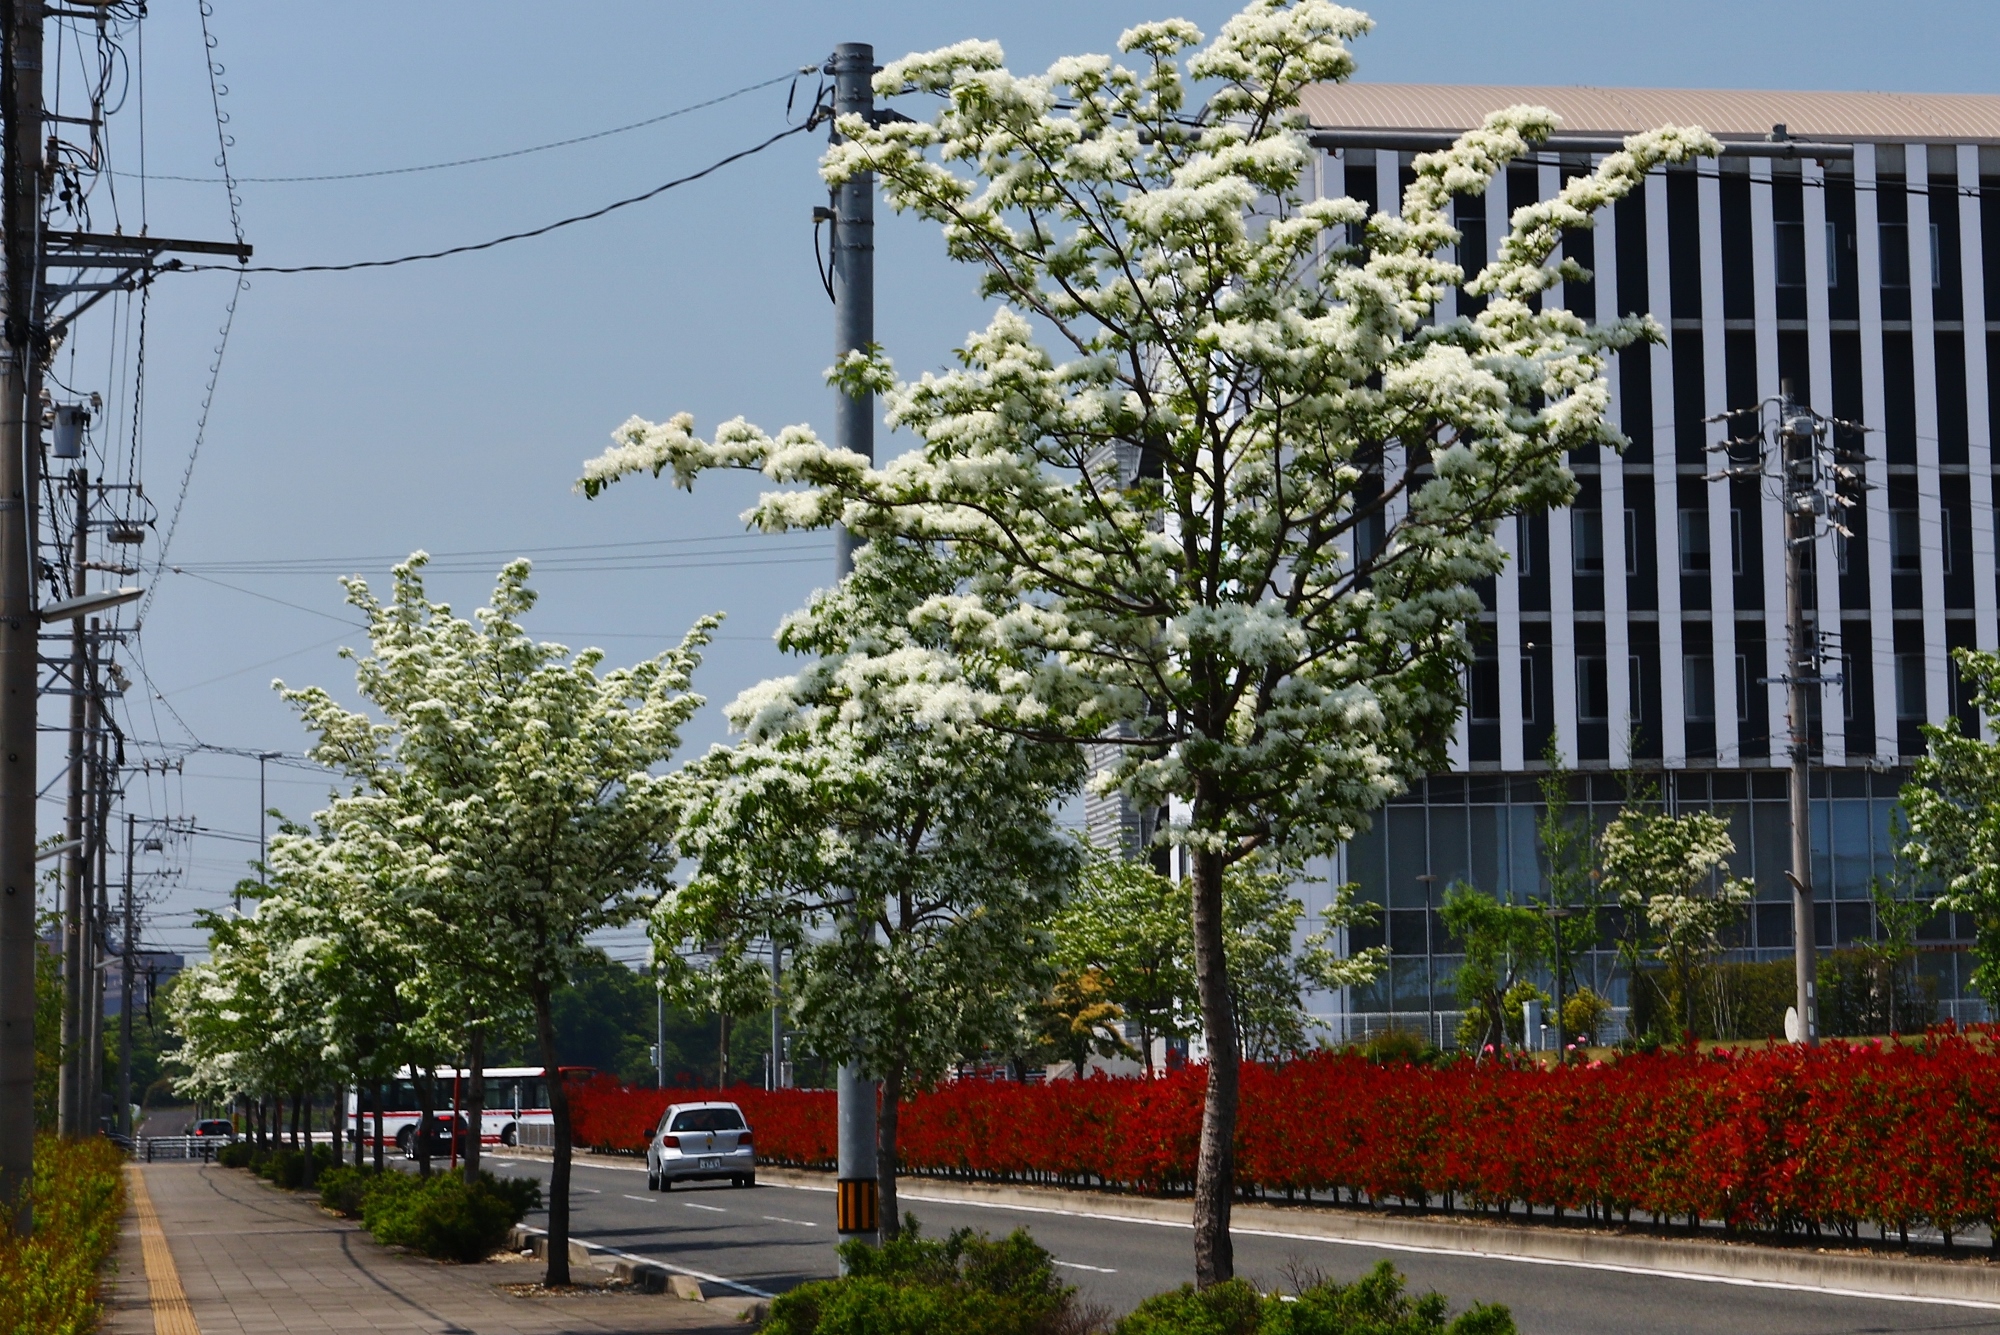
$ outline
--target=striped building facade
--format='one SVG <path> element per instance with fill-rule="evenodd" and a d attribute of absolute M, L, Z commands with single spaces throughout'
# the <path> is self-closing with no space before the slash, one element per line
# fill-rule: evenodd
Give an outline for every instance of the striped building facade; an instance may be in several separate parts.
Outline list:
<path fill-rule="evenodd" d="M 1459 963 L 1435 910 L 1445 887 L 1460 879 L 1515 900 L 1541 891 L 1535 828 L 1546 751 L 1576 773 L 1571 799 L 1600 825 L 1623 799 L 1622 773 L 1643 774 L 1679 809 L 1711 809 L 1729 818 L 1738 849 L 1732 871 L 1755 882 L 1757 900 L 1730 942 L 1738 959 L 1785 959 L 1791 952 L 1784 675 L 1784 572 L 1778 492 L 1755 478 L 1718 479 L 1715 447 L 1733 427 L 1707 419 L 1788 393 L 1822 413 L 1869 427 L 1846 442 L 1867 454 L 1845 538 L 1829 534 L 1812 552 L 1808 601 L 1829 677 L 1812 724 L 1814 877 L 1823 950 L 1874 936 L 1870 881 L 1891 871 L 1893 800 L 1928 721 L 1980 726 L 1954 679 L 1948 649 L 1998 647 L 1993 378 L 2000 318 L 2000 97 L 1346 85 L 1311 90 L 1318 191 L 1395 211 L 1417 151 L 1511 103 L 1547 105 L 1563 119 L 1557 142 L 1456 206 L 1467 272 L 1492 256 L 1511 210 L 1552 196 L 1615 136 L 1665 123 L 1696 124 L 1742 146 L 1782 138 L 1839 147 L 1819 158 L 1764 147 L 1657 173 L 1565 246 L 1593 277 L 1545 296 L 1590 320 L 1650 311 L 1669 332 L 1664 344 L 1625 351 L 1611 368 L 1615 418 L 1631 446 L 1572 458 L 1580 489 L 1573 507 L 1504 526 L 1511 564 L 1482 591 L 1487 610 L 1449 770 L 1415 786 L 1326 869 L 1328 882 L 1355 881 L 1384 919 L 1353 944 L 1387 943 L 1393 968 L 1377 985 L 1315 1000 L 1314 1010 L 1339 1032 L 1394 1024 L 1449 1035 L 1456 1017 L 1448 980 Z M 1920 963 L 1947 1014 L 1984 1018 L 1967 984 L 1969 924 L 1942 914 L 1920 929 Z M 1625 993 L 1608 948 L 1581 971 L 1619 1005 Z M 1476 309 L 1461 292 L 1440 317 Z"/>

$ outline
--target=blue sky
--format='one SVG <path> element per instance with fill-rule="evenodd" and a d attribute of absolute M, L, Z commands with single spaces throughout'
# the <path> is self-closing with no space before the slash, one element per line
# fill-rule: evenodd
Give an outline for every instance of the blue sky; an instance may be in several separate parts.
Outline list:
<path fill-rule="evenodd" d="M 746 539 L 737 516 L 755 491 L 750 481 L 704 482 L 694 495 L 632 482 L 591 503 L 570 491 L 579 465 L 626 416 L 692 411 L 704 428 L 739 412 L 767 426 L 825 419 L 831 316 L 810 253 L 817 137 L 801 136 L 712 178 L 592 224 L 469 257 L 360 274 L 259 276 L 243 296 L 169 560 L 193 573 L 163 576 L 144 631 L 146 680 L 125 702 L 133 730 L 172 743 L 297 752 L 305 739 L 269 680 L 351 687 L 336 646 L 357 641 L 333 574 L 348 570 L 385 583 L 389 561 L 418 547 L 453 557 L 432 588 L 469 613 L 508 554 L 543 554 L 534 627 L 547 638 L 606 647 L 615 662 L 653 653 L 704 611 L 730 614 L 697 685 L 716 703 L 785 666 L 768 641 L 775 622 L 829 574 L 831 543 L 815 537 Z M 1061 53 L 1109 49 L 1123 25 L 1179 13 L 1213 32 L 1234 7 L 1211 2 L 734 4 L 597 0 L 567 5 L 214 0 L 232 168 L 245 178 L 369 171 L 493 153 L 636 121 L 816 62 L 839 40 L 872 40 L 881 59 L 971 36 L 1001 40 L 1016 69 L 1039 69 Z M 1378 31 L 1357 45 L 1361 80 L 1988 92 L 1999 19 L 1990 3 L 1740 3 L 1569 4 L 1404 0 L 1372 8 Z M 261 263 L 343 262 L 438 248 L 537 225 L 647 189 L 783 128 L 783 86 L 590 144 L 463 168 L 330 183 L 243 183 L 240 216 Z M 142 455 L 146 488 L 168 512 L 180 487 L 231 278 L 207 273 L 163 279 L 151 300 Z M 879 336 L 906 374 L 938 365 L 984 316 L 969 273 L 947 264 L 922 226 L 889 219 L 878 236 Z M 144 40 L 144 164 L 152 175 L 213 176 L 215 130 L 193 1 L 155 2 Z M 160 897 L 147 941 L 194 947 L 190 911 L 221 906 L 253 846 L 205 834 L 139 866 Z M 245 837 L 257 829 L 256 762 L 198 753 L 177 777 L 142 776 L 134 808 Z M 158 234 L 226 239 L 231 220 L 219 185 L 149 180 L 143 219 Z M 108 312 L 76 337 L 75 388 L 130 400 Z M 326 780 L 274 765 L 269 800 L 303 818 L 326 796 Z M 114 166 L 139 170 L 137 85 L 111 127 Z M 141 219 L 139 181 L 120 179 L 117 217 L 129 230 Z M 690 752 L 724 737 L 713 707 L 688 733 Z"/>

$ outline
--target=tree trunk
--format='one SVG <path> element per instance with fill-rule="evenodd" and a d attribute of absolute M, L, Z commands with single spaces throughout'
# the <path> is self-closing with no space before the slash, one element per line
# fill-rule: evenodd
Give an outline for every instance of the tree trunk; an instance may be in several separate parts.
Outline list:
<path fill-rule="evenodd" d="M 485 1036 L 483 1026 L 473 1026 L 468 1036 L 468 1086 L 464 1102 L 468 1132 L 463 1166 L 464 1180 L 469 1187 L 477 1183 L 480 1168 L 483 1130 L 484 1104 L 483 1100 L 484 1090 L 483 1061 Z"/>
<path fill-rule="evenodd" d="M 431 1176 L 432 1166 L 431 1145 L 437 1117 L 434 1073 L 428 1069 L 419 1069 L 412 1064 L 413 1083 L 418 1095 L 420 1117 L 413 1135 L 413 1145 L 419 1167 L 419 1176 L 425 1178 Z"/>
<path fill-rule="evenodd" d="M 383 1172 L 385 1167 L 384 1132 L 384 1117 L 383 1106 L 385 1095 L 384 1081 L 377 1079 L 374 1084 L 373 1116 L 374 1128 L 373 1163 L 376 1173 Z"/>
<path fill-rule="evenodd" d="M 896 1189 L 897 1175 L 897 1140 L 903 1069 L 900 1064 L 890 1070 L 881 1083 L 881 1102 L 878 1114 L 877 1135 L 878 1235 L 881 1242 L 886 1244 L 899 1236 L 900 1228 Z"/>
<path fill-rule="evenodd" d="M 548 1201 L 547 1266 L 544 1282 L 546 1287 L 567 1287 L 571 1282 L 569 1259 L 569 1200 L 571 1169 L 571 1124 L 569 1103 L 561 1074 L 552 1020 L 549 985 L 539 982 L 531 988 L 538 1042 L 545 1070 L 552 1117 L 553 1160 Z"/>
<path fill-rule="evenodd" d="M 312 1122 L 313 1100 L 311 1090 L 307 1089 L 298 1096 L 299 1115 L 303 1123 L 303 1147 L 304 1161 L 302 1169 L 302 1187 L 309 1190 L 315 1185 L 315 1165 Z"/>
<path fill-rule="evenodd" d="M 1196 1283 L 1205 1288 L 1233 1278 L 1233 1250 L 1229 1230 L 1234 1188 L 1234 1143 L 1239 1097 L 1238 1042 L 1225 952 L 1222 905 L 1223 859 L 1218 852 L 1199 850 L 1193 854 L 1193 895 L 1192 918 L 1197 985 L 1208 1055 L 1208 1069 L 1198 1153 L 1193 1211 Z"/>
<path fill-rule="evenodd" d="M 300 1144 L 300 1107 L 301 1101 L 299 1095 L 295 1091 L 288 1101 L 289 1105 L 289 1144 L 294 1151 L 298 1151 Z"/>

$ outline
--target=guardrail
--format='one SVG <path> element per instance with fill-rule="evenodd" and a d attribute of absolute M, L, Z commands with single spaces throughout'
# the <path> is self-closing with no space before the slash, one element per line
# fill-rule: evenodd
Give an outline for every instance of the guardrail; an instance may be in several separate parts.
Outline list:
<path fill-rule="evenodd" d="M 516 1142 L 521 1148 L 554 1150 L 554 1128 L 552 1123 L 518 1123 L 516 1127 Z"/>
<path fill-rule="evenodd" d="M 218 1149 L 231 1142 L 219 1137 L 173 1136 L 169 1137 L 145 1137 L 140 1140 L 136 1156 L 147 1162 L 178 1160 L 212 1162 Z"/>

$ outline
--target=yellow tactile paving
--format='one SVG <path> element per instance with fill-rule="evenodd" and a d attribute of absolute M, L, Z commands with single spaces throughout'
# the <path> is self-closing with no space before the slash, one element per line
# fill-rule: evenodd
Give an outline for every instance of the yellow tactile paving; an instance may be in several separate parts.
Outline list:
<path fill-rule="evenodd" d="M 172 1255 L 147 1190 L 142 1170 L 135 1164 L 127 1166 L 128 1181 L 138 1220 L 141 1245 L 148 1286 L 155 1335 L 200 1335 Z"/>

